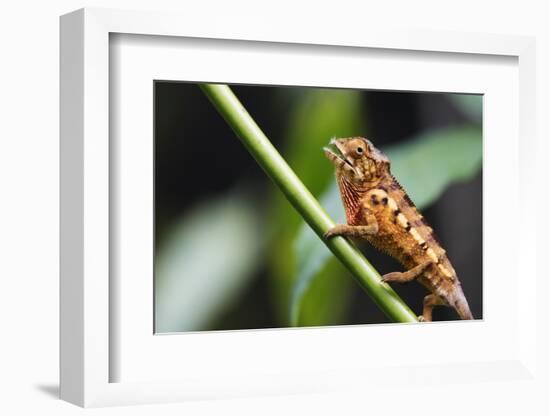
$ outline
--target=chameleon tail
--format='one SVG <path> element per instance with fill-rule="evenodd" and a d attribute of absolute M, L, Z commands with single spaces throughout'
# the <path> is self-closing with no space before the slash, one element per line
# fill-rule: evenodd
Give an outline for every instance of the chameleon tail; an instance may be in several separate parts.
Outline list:
<path fill-rule="evenodd" d="M 455 290 L 454 308 L 455 308 L 458 314 L 462 320 L 470 320 L 474 319 L 469 307 L 468 303 L 462 290 L 462 289 L 459 283 Z"/>

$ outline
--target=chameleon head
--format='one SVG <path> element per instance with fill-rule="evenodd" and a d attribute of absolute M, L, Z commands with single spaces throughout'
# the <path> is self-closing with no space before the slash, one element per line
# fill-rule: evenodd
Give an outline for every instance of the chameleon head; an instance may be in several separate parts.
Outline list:
<path fill-rule="evenodd" d="M 335 150 L 328 147 L 324 147 L 325 154 L 335 167 L 337 176 L 342 175 L 349 180 L 355 183 L 360 183 L 373 180 L 383 175 L 388 172 L 390 163 L 388 158 L 367 139 L 362 137 L 354 137 L 350 138 L 342 138 L 338 139 L 334 138 L 330 141 L 330 145 L 334 146 Z"/>

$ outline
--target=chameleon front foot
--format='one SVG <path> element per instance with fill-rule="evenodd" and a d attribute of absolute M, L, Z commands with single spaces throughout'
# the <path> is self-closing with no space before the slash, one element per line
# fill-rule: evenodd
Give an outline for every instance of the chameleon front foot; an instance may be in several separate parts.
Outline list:
<path fill-rule="evenodd" d="M 370 235 L 374 234 L 378 232 L 378 225 L 374 224 L 359 226 L 352 226 L 344 224 L 337 224 L 326 232 L 324 235 L 324 239 L 329 239 L 338 236 L 358 237 L 362 237 L 366 235 Z"/>
<path fill-rule="evenodd" d="M 326 232 L 324 233 L 323 238 L 327 240 L 334 237 L 339 236 L 345 235 L 346 227 L 348 227 L 348 226 L 340 224 L 338 224 L 330 229 Z"/>

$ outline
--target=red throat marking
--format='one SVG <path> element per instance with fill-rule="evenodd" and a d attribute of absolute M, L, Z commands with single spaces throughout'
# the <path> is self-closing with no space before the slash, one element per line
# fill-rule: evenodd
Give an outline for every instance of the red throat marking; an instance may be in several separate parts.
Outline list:
<path fill-rule="evenodd" d="M 344 177 L 339 177 L 338 181 L 340 192 L 345 210 L 347 220 L 348 224 L 353 225 L 355 222 L 356 217 L 359 212 L 360 202 L 360 192 L 354 185 L 347 181 Z"/>

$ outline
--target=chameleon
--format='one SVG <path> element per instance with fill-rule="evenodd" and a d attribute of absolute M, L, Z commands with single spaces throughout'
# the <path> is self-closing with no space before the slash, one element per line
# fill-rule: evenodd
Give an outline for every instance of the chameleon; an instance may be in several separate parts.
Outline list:
<path fill-rule="evenodd" d="M 332 139 L 330 143 L 331 147 L 324 147 L 325 156 L 334 164 L 336 178 L 345 212 L 347 224 L 337 224 L 323 235 L 327 239 L 337 236 L 351 237 L 366 240 L 375 247 L 396 259 L 406 270 L 402 272 L 392 272 L 382 276 L 382 282 L 397 282 L 404 283 L 416 280 L 431 292 L 423 299 L 423 311 L 419 321 L 431 321 L 433 308 L 442 305 L 454 308 L 462 320 L 474 319 L 456 273 L 446 253 L 434 232 L 402 187 L 392 174 L 388 157 L 367 139 L 362 137 Z"/>

